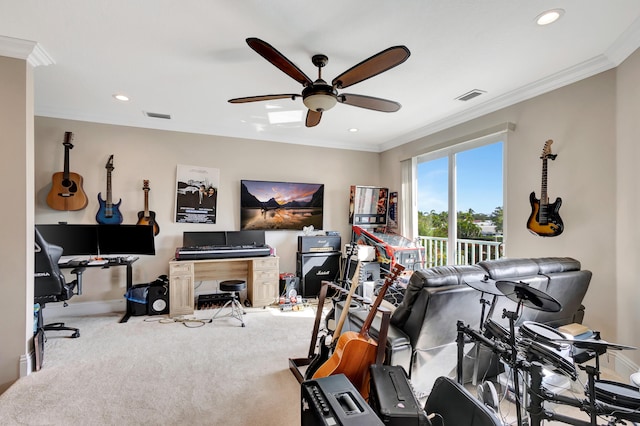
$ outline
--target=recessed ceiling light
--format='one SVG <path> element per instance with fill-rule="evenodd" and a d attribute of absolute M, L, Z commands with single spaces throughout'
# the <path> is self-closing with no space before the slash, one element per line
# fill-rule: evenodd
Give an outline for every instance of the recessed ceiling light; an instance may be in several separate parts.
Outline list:
<path fill-rule="evenodd" d="M 538 25 L 542 26 L 550 24 L 558 20 L 564 13 L 564 9 L 558 9 L 554 9 L 548 10 L 544 12 L 537 16 L 535 20 Z"/>
<path fill-rule="evenodd" d="M 116 100 L 124 102 L 128 102 L 130 99 L 129 97 L 123 94 L 116 94 L 112 95 Z"/>
<path fill-rule="evenodd" d="M 355 133 L 356 131 L 357 133 L 359 129 L 355 128 L 350 128 L 349 131 L 350 132 Z"/>

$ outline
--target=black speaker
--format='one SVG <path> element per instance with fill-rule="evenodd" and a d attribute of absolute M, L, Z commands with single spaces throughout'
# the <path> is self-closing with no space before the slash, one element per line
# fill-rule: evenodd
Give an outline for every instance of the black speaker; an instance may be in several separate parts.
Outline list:
<path fill-rule="evenodd" d="M 159 284 L 153 283 L 149 286 L 148 293 L 148 300 L 147 307 L 148 315 L 161 315 L 169 313 L 169 297 L 168 284 Z"/>
<path fill-rule="evenodd" d="M 341 252 L 332 252 L 330 253 L 297 253 L 297 258 L 296 275 L 300 278 L 302 297 L 314 297 L 319 295 L 322 281 L 334 281 L 338 275 Z"/>

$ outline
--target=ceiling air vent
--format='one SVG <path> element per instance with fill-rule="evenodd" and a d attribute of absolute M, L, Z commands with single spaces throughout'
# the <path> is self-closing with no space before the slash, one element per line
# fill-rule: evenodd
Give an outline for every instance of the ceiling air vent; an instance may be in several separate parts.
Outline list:
<path fill-rule="evenodd" d="M 485 93 L 487 93 L 484 91 L 476 89 L 473 90 L 462 95 L 454 99 L 462 101 L 467 101 L 472 99 Z"/>
<path fill-rule="evenodd" d="M 158 113 L 150 112 L 145 112 L 145 115 L 151 118 L 167 119 L 167 120 L 171 119 L 171 115 L 169 114 Z"/>

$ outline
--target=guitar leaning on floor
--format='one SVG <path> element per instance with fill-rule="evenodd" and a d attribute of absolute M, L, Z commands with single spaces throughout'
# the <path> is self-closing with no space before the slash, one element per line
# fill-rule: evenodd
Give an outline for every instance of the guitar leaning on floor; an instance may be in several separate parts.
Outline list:
<path fill-rule="evenodd" d="M 562 201 L 560 197 L 556 198 L 555 202 L 549 203 L 547 191 L 547 163 L 548 159 L 555 160 L 557 155 L 551 154 L 551 145 L 554 140 L 548 140 L 545 144 L 542 153 L 542 175 L 541 194 L 540 199 L 536 199 L 534 191 L 529 195 L 532 211 L 527 223 L 527 227 L 533 234 L 545 237 L 552 237 L 560 235 L 563 231 L 564 227 L 562 220 L 559 215 L 559 211 Z"/>
<path fill-rule="evenodd" d="M 138 211 L 138 218 L 137 225 L 142 225 L 153 226 L 154 237 L 159 234 L 159 226 L 156 220 L 156 214 L 154 211 L 150 211 L 148 205 L 148 194 L 150 190 L 149 184 L 149 180 L 143 180 L 144 202 L 144 211 Z"/>
<path fill-rule="evenodd" d="M 73 136 L 73 132 L 65 132 L 63 146 L 65 147 L 64 162 L 64 171 L 54 173 L 52 177 L 52 186 L 50 191 L 47 196 L 46 202 L 52 209 L 66 211 L 74 211 L 84 209 L 88 203 L 88 199 L 83 189 L 83 179 L 81 175 L 69 171 L 69 153 L 73 146 L 72 142 Z"/>
<path fill-rule="evenodd" d="M 112 201 L 111 184 L 111 176 L 114 169 L 113 162 L 113 155 L 110 156 L 105 166 L 107 173 L 107 185 L 106 183 L 107 194 L 106 201 L 102 199 L 100 192 L 98 195 L 99 209 L 96 215 L 96 221 L 100 224 L 106 225 L 121 224 L 123 220 L 123 217 L 119 209 L 121 203 L 121 199 L 115 205 Z"/>
<path fill-rule="evenodd" d="M 359 391 L 364 398 L 368 398 L 369 390 L 368 378 L 370 365 L 375 364 L 377 352 L 377 342 L 369 336 L 369 332 L 371 325 L 388 287 L 396 280 L 398 276 L 405 268 L 400 264 L 396 264 L 382 286 L 359 333 L 348 331 L 342 334 L 331 357 L 317 370 L 313 377 L 315 379 L 343 373 Z"/>
<path fill-rule="evenodd" d="M 352 283 L 347 296 L 345 300 L 342 312 L 332 336 L 330 342 L 327 342 L 329 336 L 323 336 L 319 338 L 319 347 L 318 352 L 311 361 L 305 373 L 305 379 L 309 379 L 313 378 L 317 370 L 328 360 L 338 341 L 351 304 L 353 294 L 355 293 L 360 281 L 360 276 L 361 262 L 358 261 L 353 277 L 354 277 L 354 281 Z"/>

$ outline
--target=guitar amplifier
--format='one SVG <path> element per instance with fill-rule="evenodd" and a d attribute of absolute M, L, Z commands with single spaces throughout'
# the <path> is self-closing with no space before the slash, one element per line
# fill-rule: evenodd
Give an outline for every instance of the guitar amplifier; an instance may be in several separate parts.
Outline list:
<path fill-rule="evenodd" d="M 371 406 L 378 416 L 383 420 L 385 425 L 396 426 L 414 425 L 415 426 L 432 426 L 424 410 L 420 407 L 409 382 L 405 371 L 401 366 L 373 365 L 370 368 L 370 402 Z"/>
<path fill-rule="evenodd" d="M 301 384 L 301 426 L 384 426 L 382 422 L 364 400 L 358 391 L 351 383 L 343 373 L 331 376 L 306 381 Z"/>
<path fill-rule="evenodd" d="M 298 236 L 298 252 L 303 253 L 311 253 L 334 252 L 341 250 L 341 236 Z"/>

